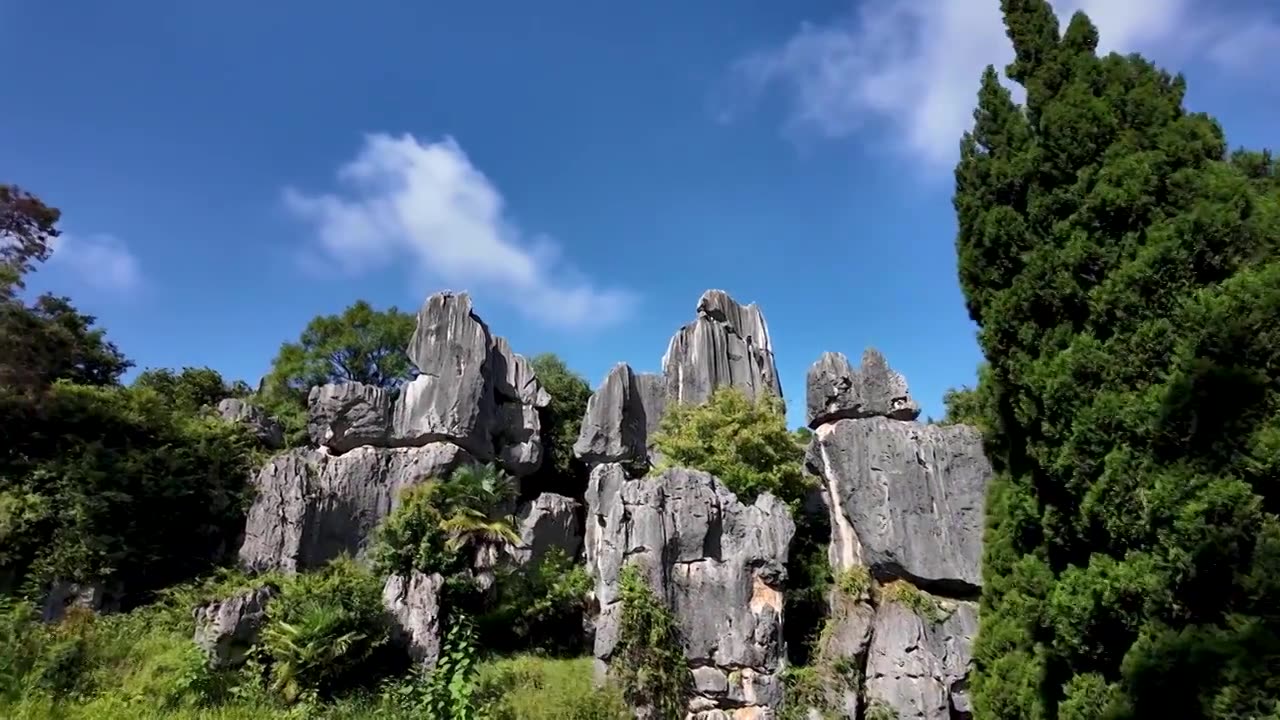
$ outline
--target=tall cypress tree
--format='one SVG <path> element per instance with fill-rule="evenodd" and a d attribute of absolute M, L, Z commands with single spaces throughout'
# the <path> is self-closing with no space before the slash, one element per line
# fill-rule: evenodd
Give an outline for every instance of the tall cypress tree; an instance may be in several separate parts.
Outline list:
<path fill-rule="evenodd" d="M 1063 32 L 1045 0 L 1001 0 L 1005 23 L 1017 55 L 1005 74 L 1026 89 L 1026 105 L 1017 106 L 992 67 L 983 74 L 973 130 L 965 135 L 956 175 L 959 278 L 988 363 L 983 382 L 990 454 L 997 473 L 989 494 L 981 626 L 976 651 L 975 701 L 978 718 L 1280 718 L 1280 293 L 1280 169 L 1267 153 L 1228 153 L 1223 131 L 1212 117 L 1183 109 L 1185 82 L 1136 55 L 1097 57 L 1097 30 L 1084 14 L 1076 14 Z"/>

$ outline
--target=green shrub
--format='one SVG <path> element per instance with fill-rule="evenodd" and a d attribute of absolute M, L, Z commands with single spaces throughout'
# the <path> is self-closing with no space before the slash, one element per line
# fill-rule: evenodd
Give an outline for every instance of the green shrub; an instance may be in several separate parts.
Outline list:
<path fill-rule="evenodd" d="M 892 602 L 900 604 L 928 622 L 936 624 L 944 621 L 948 615 L 937 599 L 905 580 L 896 580 L 883 585 L 880 589 L 880 597 L 883 602 Z"/>
<path fill-rule="evenodd" d="M 869 592 L 872 586 L 872 580 L 869 568 L 865 566 L 855 566 L 839 572 L 836 578 L 836 586 L 844 595 L 852 599 L 861 598 Z"/>
<path fill-rule="evenodd" d="M 270 666 L 272 688 L 288 702 L 295 702 L 304 695 L 328 694 L 369 678 L 369 668 L 365 666 L 388 639 L 388 628 L 381 600 L 381 583 L 377 577 L 347 557 L 340 557 L 317 571 L 294 576 L 284 582 L 280 593 L 268 606 L 261 651 Z"/>
<path fill-rule="evenodd" d="M 713 392 L 707 403 L 700 405 L 675 405 L 666 411 L 654 440 L 662 459 L 662 467 L 686 467 L 710 473 L 718 478 L 743 502 L 750 503 L 762 492 L 769 492 L 779 497 L 795 510 L 800 506 L 812 483 L 803 470 L 804 449 L 788 429 L 780 400 L 769 395 L 753 403 L 739 388 L 723 387 Z"/>
<path fill-rule="evenodd" d="M 563 656 L 576 654 L 582 651 L 584 615 L 592 582 L 583 566 L 574 564 L 560 549 L 556 548 L 548 552 L 537 564 L 503 572 L 497 578 L 497 597 L 492 608 L 477 619 L 482 645 L 491 652 L 527 651 L 532 650 Z"/>
<path fill-rule="evenodd" d="M 635 566 L 629 565 L 620 573 L 620 597 L 621 607 L 618 638 L 610 662 L 610 669 L 626 701 L 633 707 L 650 707 L 658 718 L 683 717 L 692 685 L 692 678 L 683 649 L 680 630 L 673 614 L 655 596 Z"/>

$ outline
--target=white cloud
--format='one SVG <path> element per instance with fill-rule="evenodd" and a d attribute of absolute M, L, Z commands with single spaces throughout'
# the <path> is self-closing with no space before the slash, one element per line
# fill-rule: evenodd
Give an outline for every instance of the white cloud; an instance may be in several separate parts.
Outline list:
<path fill-rule="evenodd" d="M 900 136 L 901 149 L 919 157 L 935 169 L 953 164 L 962 132 L 970 126 L 980 75 L 986 64 L 1002 69 L 1013 58 L 997 0 L 863 0 L 854 10 L 829 24 L 805 24 L 782 44 L 741 59 L 734 67 L 735 82 L 751 104 L 769 89 L 781 90 L 787 100 L 790 129 L 829 138 L 844 137 L 873 124 Z M 1202 57 L 1229 71 L 1257 69 L 1280 44 L 1280 21 L 1256 10 L 1223 10 L 1221 5 L 1181 0 L 1060 0 L 1053 2 L 1064 27 L 1072 13 L 1083 9 L 1100 29 L 1100 51 L 1143 52 L 1176 66 Z"/>
<path fill-rule="evenodd" d="M 76 235 L 65 232 L 51 241 L 52 252 L 49 262 L 55 266 L 61 266 L 73 273 L 81 283 L 93 289 L 112 292 L 130 292 L 140 285 L 142 278 L 140 263 L 122 240 L 108 234 Z"/>
<path fill-rule="evenodd" d="M 369 135 L 357 157 L 340 168 L 337 176 L 345 191 L 313 195 L 289 187 L 284 191 L 285 204 L 297 217 L 314 224 L 322 252 L 353 274 L 386 267 L 407 258 L 417 269 L 455 286 L 497 290 L 511 305 L 535 320 L 569 329 L 612 324 L 625 316 L 634 298 L 628 291 L 595 288 L 561 260 L 561 249 L 547 236 L 526 234 L 507 217 L 501 192 L 476 168 L 453 138 L 427 144 L 411 136 Z"/>

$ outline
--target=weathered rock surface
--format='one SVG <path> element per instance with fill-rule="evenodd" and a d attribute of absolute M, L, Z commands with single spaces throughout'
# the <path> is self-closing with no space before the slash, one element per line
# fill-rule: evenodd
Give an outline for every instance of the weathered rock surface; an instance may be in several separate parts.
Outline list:
<path fill-rule="evenodd" d="M 383 603 L 392 619 L 392 640 L 404 648 L 413 660 L 428 669 L 433 668 L 439 658 L 440 646 L 440 615 L 439 594 L 445 580 L 438 574 L 426 575 L 418 571 L 408 575 L 393 575 L 387 578 L 383 590 Z"/>
<path fill-rule="evenodd" d="M 907 384 L 902 375 L 892 370 L 883 355 L 878 350 L 868 349 L 863 355 L 861 368 L 855 371 L 844 354 L 831 352 L 824 353 L 808 372 L 806 387 L 808 424 L 811 429 L 840 419 L 861 418 L 879 416 L 902 420 L 915 420 L 920 414 L 919 405 L 910 396 Z"/>
<path fill-rule="evenodd" d="M 355 382 L 312 387 L 308 399 L 308 433 L 313 445 L 326 447 L 335 453 L 343 453 L 363 445 L 384 447 L 390 444 L 392 401 L 393 394 L 382 388 Z"/>
<path fill-rule="evenodd" d="M 645 407 L 645 399 L 638 377 L 626 363 L 619 363 L 611 369 L 602 385 L 590 396 L 578 439 L 573 446 L 574 454 L 588 464 L 635 462 L 646 458 L 647 433 L 649 409 Z M 647 389 L 652 390 L 653 382 L 647 381 Z"/>
<path fill-rule="evenodd" d="M 590 400 L 573 453 L 588 464 L 627 463 L 633 471 L 656 462 L 652 441 L 669 403 L 703 403 L 716 388 L 734 385 L 752 398 L 768 395 L 782 397 L 765 318 L 756 305 L 742 306 L 721 290 L 708 290 L 698 302 L 696 320 L 680 329 L 672 338 L 662 362 L 663 374 L 636 373 L 624 362 L 613 367 Z"/>
<path fill-rule="evenodd" d="M 215 668 L 225 668 L 237 666 L 243 663 L 247 653 L 256 641 L 265 622 L 267 605 L 277 592 L 273 586 L 263 586 L 200 607 L 195 610 L 195 623 L 194 642 L 205 654 L 210 665 Z"/>
<path fill-rule="evenodd" d="M 985 491 L 992 472 L 976 429 L 960 425 L 936 426 L 877 417 L 839 421 L 819 427 L 809 449 L 808 463 L 826 485 L 830 505 L 832 536 L 830 548 L 832 568 L 845 569 L 860 565 L 869 566 L 875 575 L 910 579 L 916 585 L 947 593 L 974 594 L 981 583 L 980 569 Z"/>
<path fill-rule="evenodd" d="M 537 471 L 543 456 L 539 410 L 551 401 L 528 360 L 512 351 L 506 340 L 492 335 L 474 311 L 468 294 L 445 292 L 430 296 L 421 308 L 406 352 L 420 374 L 396 392 L 357 383 L 333 384 L 313 388 L 309 396 L 308 432 L 316 449 L 294 449 L 274 457 L 255 478 L 258 494 L 249 515 L 240 555 L 242 564 L 251 569 L 297 570 L 316 566 L 343 552 L 362 552 L 378 523 L 393 507 L 401 490 L 431 477 L 442 477 L 464 463 L 496 461 L 517 478 Z"/>
<path fill-rule="evenodd" d="M 284 436 L 283 429 L 279 422 L 261 409 L 238 398 L 226 398 L 219 402 L 216 409 L 220 417 L 229 422 L 241 423 L 249 427 L 257 439 L 266 447 L 272 449 L 278 449 L 284 445 Z"/>
<path fill-rule="evenodd" d="M 694 404 L 705 402 L 716 388 L 727 386 L 737 387 L 753 399 L 767 395 L 782 397 L 771 343 L 763 315 L 755 304 L 741 306 L 721 290 L 708 290 L 699 301 L 696 320 L 679 330 L 670 342 L 662 363 L 669 399 L 675 402 Z"/>
<path fill-rule="evenodd" d="M 559 549 L 571 561 L 577 558 L 582 548 L 582 537 L 579 520 L 579 513 L 582 506 L 576 500 L 562 495 L 544 492 L 536 498 L 521 505 L 516 515 L 516 527 L 521 539 L 520 545 L 511 549 L 510 553 L 517 563 L 521 565 L 540 562 L 551 549 Z"/>
<path fill-rule="evenodd" d="M 60 621 L 73 607 L 97 612 L 118 609 L 121 588 L 117 586 L 109 588 L 104 582 L 81 583 L 59 580 L 55 580 L 51 585 L 44 599 L 41 612 L 42 619 L 46 622 Z"/>
<path fill-rule="evenodd" d="M 868 705 L 882 704 L 894 710 L 900 719 L 947 720 L 972 715 L 966 683 L 971 663 L 971 647 L 978 628 L 977 605 L 966 602 L 944 603 L 949 614 L 941 623 L 934 623 L 917 615 L 897 602 L 887 602 L 877 608 L 867 662 L 864 693 Z"/>
<path fill-rule="evenodd" d="M 751 505 L 744 505 L 710 474 L 675 468 L 657 475 L 629 481 L 621 465 L 607 464 L 594 467 L 587 495 L 586 557 L 595 578 L 600 612 L 595 625 L 595 657 L 607 662 L 618 640 L 619 576 L 625 564 L 636 564 L 658 597 L 672 609 L 680 624 L 686 651 L 699 688 L 692 707 L 764 711 L 779 705 L 782 687 L 779 673 L 783 665 L 782 594 L 788 548 L 795 526 L 783 502 L 764 493 Z"/>
<path fill-rule="evenodd" d="M 240 550 L 240 562 L 246 569 L 295 571 L 319 566 L 342 553 L 361 554 L 379 522 L 397 504 L 400 491 L 434 477 L 440 477 L 473 460 L 461 447 L 448 443 L 437 443 L 421 447 L 387 449 L 364 446 L 339 455 L 304 448 L 291 450 L 274 457 L 255 476 L 254 483 L 257 494 L 248 515 L 245 538 Z"/>

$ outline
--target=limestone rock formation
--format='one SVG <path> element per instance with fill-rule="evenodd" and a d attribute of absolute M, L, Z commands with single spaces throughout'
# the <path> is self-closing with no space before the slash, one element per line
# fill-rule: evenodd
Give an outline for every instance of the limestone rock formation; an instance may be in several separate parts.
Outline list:
<path fill-rule="evenodd" d="M 906 382 L 902 375 L 892 370 L 883 355 L 875 349 L 867 349 L 863 355 L 861 369 L 855 370 L 843 354 L 831 352 L 824 353 L 808 372 L 806 387 L 808 426 L 815 429 L 824 424 L 847 418 L 885 417 L 901 420 L 915 420 L 920 414 L 920 407 L 910 396 Z"/>
<path fill-rule="evenodd" d="M 315 448 L 292 449 L 275 457 L 255 476 L 256 498 L 249 515 L 240 557 L 247 569 L 292 571 L 318 566 L 342 552 L 359 553 L 365 549 L 376 526 L 394 506 L 402 489 L 433 477 L 442 477 L 464 463 L 495 461 L 517 478 L 535 472 L 543 457 L 539 412 L 551 400 L 529 362 L 493 334 L 474 312 L 468 294 L 445 292 L 430 296 L 421 308 L 407 352 L 419 375 L 396 391 L 356 383 L 332 384 L 313 388 L 308 399 L 308 431 Z"/>
<path fill-rule="evenodd" d="M 532 500 L 522 504 L 516 515 L 516 527 L 521 539 L 520 544 L 509 551 L 519 566 L 538 562 L 552 549 L 560 549 L 569 560 L 576 559 L 581 549 L 583 540 L 578 516 L 583 506 L 575 500 L 559 494 L 544 492 Z"/>
<path fill-rule="evenodd" d="M 334 453 L 342 453 L 364 445 L 383 447 L 389 444 L 393 395 L 384 388 L 352 382 L 312 387 L 308 397 L 308 433 L 312 443 L 318 447 L 325 447 Z"/>
<path fill-rule="evenodd" d="M 857 682 L 837 683 L 839 697 L 828 697 L 829 706 L 848 719 L 868 715 L 879 705 L 903 719 L 944 720 L 970 717 L 967 689 L 972 640 L 977 628 L 977 606 L 973 601 L 979 590 L 985 492 L 992 473 L 977 430 L 963 425 L 939 426 L 913 422 L 919 413 L 902 376 L 891 370 L 881 354 L 868 349 L 860 369 L 854 371 L 842 354 L 825 353 L 809 371 L 807 392 L 810 426 L 816 429 L 807 452 L 808 469 L 819 477 L 831 524 L 830 563 L 838 578 L 849 572 L 865 578 L 866 591 L 854 599 L 833 591 L 824 645 L 819 650 L 822 663 L 866 668 Z M 884 589 L 896 582 L 932 612 L 923 613 Z"/>
<path fill-rule="evenodd" d="M 407 651 L 412 659 L 427 669 L 433 668 L 439 658 L 441 613 L 439 595 L 444 582 L 443 577 L 437 574 L 427 575 L 414 571 L 411 575 L 393 575 L 387 578 L 383 590 L 383 603 L 392 621 L 392 639 Z"/>
<path fill-rule="evenodd" d="M 114 610 L 118 608 L 122 590 L 118 585 L 110 587 L 101 582 L 80 583 L 61 580 L 54 580 L 44 598 L 41 611 L 41 617 L 46 623 L 61 620 L 73 607 L 99 612 Z"/>
<path fill-rule="evenodd" d="M 195 623 L 194 642 L 205 654 L 211 667 L 218 668 L 234 667 L 243 663 L 247 653 L 257 640 L 260 632 L 266 621 L 266 606 L 276 593 L 276 588 L 269 586 L 262 586 L 200 607 L 195 610 Z"/>
<path fill-rule="evenodd" d="M 651 443 L 667 406 L 673 403 L 697 404 L 705 401 L 718 387 L 731 386 L 740 389 L 751 398 L 782 395 L 764 316 L 755 304 L 742 306 L 721 290 L 707 290 L 699 300 L 696 319 L 675 333 L 662 360 L 663 374 L 636 373 L 625 362 L 614 366 L 590 399 L 573 453 L 588 464 L 621 463 L 640 473 L 656 460 Z"/>
<path fill-rule="evenodd" d="M 766 395 L 782 396 L 768 331 L 763 315 L 755 304 L 741 306 L 721 290 L 708 290 L 699 300 L 696 319 L 676 333 L 670 342 L 662 364 L 667 383 L 668 397 L 676 402 L 698 404 L 706 401 L 715 388 L 732 385 L 741 389 L 752 399 Z"/>
<path fill-rule="evenodd" d="M 284 437 L 283 428 L 278 421 L 261 409 L 238 398 L 228 398 L 220 401 L 217 406 L 216 410 L 220 417 L 229 422 L 241 423 L 250 428 L 256 438 L 266 447 L 270 449 L 278 449 L 284 445 Z"/>
<path fill-rule="evenodd" d="M 972 594 L 981 585 L 981 548 L 985 491 L 991 472 L 976 429 L 961 425 L 937 426 L 877 417 L 839 421 L 818 428 L 809 448 L 809 464 L 816 469 L 826 485 L 831 510 L 832 530 L 831 553 L 834 567 L 845 568 L 866 564 L 877 574 L 908 579 L 923 587 L 950 586 L 954 592 Z"/>
<path fill-rule="evenodd" d="M 618 640 L 619 578 L 624 565 L 636 563 L 657 595 L 672 609 L 680 624 L 687 657 L 693 669 L 698 691 L 690 706 L 711 712 L 714 708 L 754 708 L 753 712 L 766 712 L 780 703 L 783 659 L 782 622 L 782 592 L 788 548 L 795 526 L 784 503 L 765 493 L 750 505 L 743 504 L 714 477 L 697 471 L 673 469 L 643 479 L 629 479 L 620 464 L 603 464 L 593 469 L 587 497 L 589 511 L 586 540 L 586 561 L 596 581 L 596 597 L 601 609 L 595 624 L 595 656 L 606 664 Z"/>
<path fill-rule="evenodd" d="M 389 449 L 364 446 L 338 456 L 302 447 L 273 457 L 258 473 L 254 482 L 257 494 L 248 515 L 244 542 L 240 550 L 240 562 L 246 569 L 295 571 L 317 567 L 345 552 L 356 556 L 365 550 L 379 521 L 396 506 L 401 490 L 429 478 L 445 476 L 455 468 L 474 461 L 461 447 L 448 443 L 436 443 L 422 447 Z"/>

